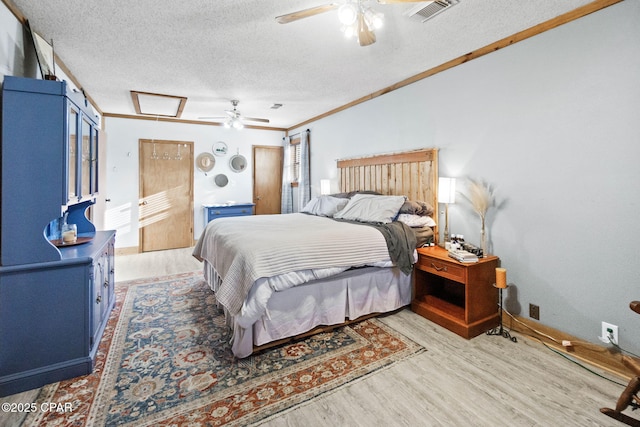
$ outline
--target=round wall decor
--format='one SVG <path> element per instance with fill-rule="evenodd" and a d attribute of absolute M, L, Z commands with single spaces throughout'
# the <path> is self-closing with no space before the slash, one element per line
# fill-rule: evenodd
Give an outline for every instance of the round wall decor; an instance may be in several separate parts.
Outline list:
<path fill-rule="evenodd" d="M 219 174 L 215 176 L 214 179 L 215 184 L 219 187 L 225 187 L 228 183 L 228 177 L 224 174 Z"/>
<path fill-rule="evenodd" d="M 212 152 L 217 156 L 221 156 L 221 157 L 226 155 L 228 151 L 228 148 L 226 143 L 222 141 L 217 141 L 219 142 L 214 143 L 212 147 Z"/>
<path fill-rule="evenodd" d="M 201 171 L 206 173 L 212 170 L 215 165 L 215 159 L 212 154 L 207 152 L 203 152 L 197 156 L 196 161 L 196 167 Z"/>
<path fill-rule="evenodd" d="M 231 170 L 237 173 L 239 173 L 245 170 L 247 166 L 247 162 L 246 158 L 242 155 L 236 154 L 231 157 L 229 161 L 229 166 Z"/>

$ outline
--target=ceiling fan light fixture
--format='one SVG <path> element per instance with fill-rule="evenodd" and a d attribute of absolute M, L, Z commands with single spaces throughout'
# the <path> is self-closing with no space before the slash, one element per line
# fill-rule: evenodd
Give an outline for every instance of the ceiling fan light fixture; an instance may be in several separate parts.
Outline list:
<path fill-rule="evenodd" d="M 232 120 L 232 127 L 235 129 L 239 130 L 244 128 L 244 124 L 242 122 L 239 118 L 235 118 L 233 119 Z"/>
<path fill-rule="evenodd" d="M 382 28 L 384 15 L 380 12 L 376 11 L 371 8 L 367 8 L 364 13 L 364 17 L 367 24 L 370 30 L 374 30 Z"/>
<path fill-rule="evenodd" d="M 351 25 L 356 22 L 357 14 L 357 10 L 355 5 L 351 3 L 346 3 L 339 7 L 338 12 L 338 16 L 341 23 L 347 26 Z"/>
<path fill-rule="evenodd" d="M 351 24 L 353 25 L 344 26 L 342 27 L 342 31 L 345 37 L 348 38 L 352 38 L 356 36 L 357 32 L 357 28 L 355 24 Z"/>

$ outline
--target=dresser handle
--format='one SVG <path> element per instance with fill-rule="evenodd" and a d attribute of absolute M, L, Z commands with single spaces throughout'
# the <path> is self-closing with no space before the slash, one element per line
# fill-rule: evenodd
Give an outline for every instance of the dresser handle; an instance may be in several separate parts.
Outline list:
<path fill-rule="evenodd" d="M 96 304 L 97 304 L 101 303 L 102 299 L 101 295 L 98 295 L 96 299 Z"/>
<path fill-rule="evenodd" d="M 447 271 L 447 267 L 445 266 L 439 267 L 432 262 L 431 264 L 432 268 L 433 268 L 438 271 Z"/>

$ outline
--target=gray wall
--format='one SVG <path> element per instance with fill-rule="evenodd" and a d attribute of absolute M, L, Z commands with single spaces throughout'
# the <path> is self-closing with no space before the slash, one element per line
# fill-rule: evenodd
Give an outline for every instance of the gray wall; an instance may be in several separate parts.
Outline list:
<path fill-rule="evenodd" d="M 440 176 L 467 177 L 485 180 L 495 186 L 501 208 L 489 211 L 490 245 L 508 271 L 508 309 L 528 317 L 528 303 L 540 305 L 540 322 L 596 343 L 602 320 L 619 326 L 621 346 L 636 353 L 640 351 L 640 317 L 628 308 L 629 301 L 640 300 L 640 279 L 637 243 L 640 239 L 638 220 L 640 169 L 640 10 L 640 1 L 626 1 L 365 103 L 310 124 L 312 143 L 312 181 L 317 195 L 322 178 L 331 178 L 333 190 L 337 189 L 335 159 L 353 156 L 428 147 L 440 148 Z M 480 222 L 476 214 L 461 202 L 450 206 L 450 232 L 464 234 L 468 241 L 479 243 Z"/>

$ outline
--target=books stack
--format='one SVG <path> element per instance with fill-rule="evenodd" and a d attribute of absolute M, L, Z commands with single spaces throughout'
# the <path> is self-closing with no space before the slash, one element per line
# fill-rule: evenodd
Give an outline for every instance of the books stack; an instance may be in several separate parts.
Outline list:
<path fill-rule="evenodd" d="M 449 250 L 449 257 L 453 258 L 460 262 L 465 263 L 475 263 L 479 261 L 478 256 L 470 252 L 463 250 Z"/>

